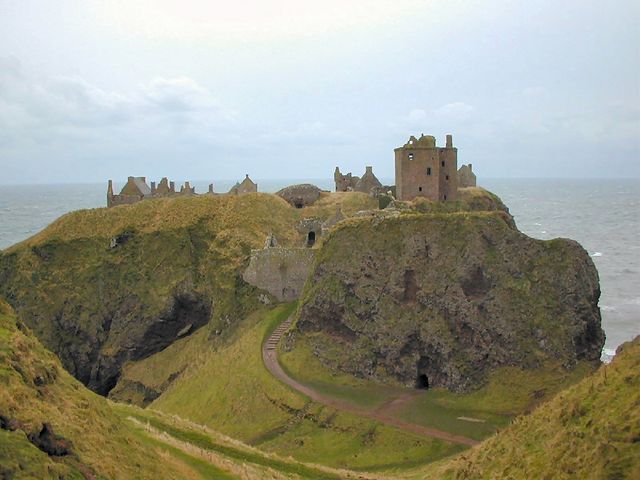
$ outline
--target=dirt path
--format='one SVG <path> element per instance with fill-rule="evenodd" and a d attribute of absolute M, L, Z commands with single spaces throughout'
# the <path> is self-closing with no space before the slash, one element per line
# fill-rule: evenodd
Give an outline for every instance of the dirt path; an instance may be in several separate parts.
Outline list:
<path fill-rule="evenodd" d="M 284 383 L 315 401 L 333 408 L 362 416 L 420 435 L 469 446 L 477 445 L 478 441 L 462 436 L 455 435 L 448 432 L 430 428 L 404 421 L 392 416 L 403 404 L 420 394 L 419 392 L 406 394 L 391 400 L 374 410 L 368 410 L 339 399 L 328 396 L 300 383 L 286 374 L 278 362 L 276 347 L 283 334 L 291 325 L 292 317 L 289 317 L 286 321 L 279 325 L 263 344 L 262 353 L 265 366 L 273 375 Z"/>

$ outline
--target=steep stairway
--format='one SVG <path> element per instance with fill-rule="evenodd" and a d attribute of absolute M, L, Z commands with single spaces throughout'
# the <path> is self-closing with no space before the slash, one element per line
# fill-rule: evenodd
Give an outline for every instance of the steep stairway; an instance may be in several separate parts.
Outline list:
<path fill-rule="evenodd" d="M 291 326 L 292 322 L 292 315 L 287 320 L 280 324 L 273 332 L 267 340 L 265 346 L 266 350 L 275 350 L 282 336 L 287 329 Z"/>

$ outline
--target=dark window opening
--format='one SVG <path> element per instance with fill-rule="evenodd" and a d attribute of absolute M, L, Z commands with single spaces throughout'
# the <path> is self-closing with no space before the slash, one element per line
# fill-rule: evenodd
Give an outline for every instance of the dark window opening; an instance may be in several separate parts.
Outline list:
<path fill-rule="evenodd" d="M 445 202 L 447 200 L 447 196 L 445 193 L 444 198 Z"/>
<path fill-rule="evenodd" d="M 418 188 L 419 192 L 422 192 L 422 187 L 420 187 Z"/>
<path fill-rule="evenodd" d="M 423 389 L 425 390 L 429 388 L 429 381 L 427 375 L 423 374 L 419 374 L 417 378 L 416 383 L 416 388 L 419 389 Z"/>
<path fill-rule="evenodd" d="M 314 231 L 310 231 L 307 236 L 307 245 L 308 247 L 312 247 L 315 243 L 316 239 L 316 234 Z"/>
<path fill-rule="evenodd" d="M 446 179 L 448 182 L 449 178 L 449 175 L 446 175 Z"/>
<path fill-rule="evenodd" d="M 430 177 L 431 173 L 431 167 L 427 167 L 427 175 L 429 175 Z"/>
<path fill-rule="evenodd" d="M 445 162 L 444 159 L 441 163 L 441 166 L 444 167 L 445 166 Z"/>
<path fill-rule="evenodd" d="M 408 159 L 411 160 L 413 160 L 413 153 L 409 153 L 408 155 Z"/>
<path fill-rule="evenodd" d="M 303 204 L 300 202 L 296 202 L 295 204 L 295 208 L 299 209 L 303 208 Z"/>

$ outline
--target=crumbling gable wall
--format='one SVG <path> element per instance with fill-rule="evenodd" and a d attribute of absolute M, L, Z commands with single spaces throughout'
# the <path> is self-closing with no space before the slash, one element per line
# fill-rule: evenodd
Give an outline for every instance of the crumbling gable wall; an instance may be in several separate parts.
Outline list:
<path fill-rule="evenodd" d="M 472 164 L 467 165 L 462 165 L 458 171 L 458 187 L 462 188 L 471 187 L 476 187 L 476 176 L 472 169 Z"/>

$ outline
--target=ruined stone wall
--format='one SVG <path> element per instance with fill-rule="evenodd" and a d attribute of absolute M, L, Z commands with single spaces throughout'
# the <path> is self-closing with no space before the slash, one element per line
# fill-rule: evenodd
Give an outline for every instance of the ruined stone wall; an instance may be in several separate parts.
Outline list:
<path fill-rule="evenodd" d="M 422 135 L 419 140 L 412 136 L 407 144 L 394 150 L 395 156 L 396 191 L 398 200 L 404 201 L 411 200 L 417 197 L 424 197 L 432 201 L 452 201 L 457 199 L 457 150 L 453 145 L 452 137 L 448 134 L 446 147 L 436 147 L 435 137 Z"/>
<path fill-rule="evenodd" d="M 111 207 L 121 205 L 127 205 L 135 203 L 142 200 L 144 198 L 139 195 L 124 195 L 120 194 L 118 195 L 114 195 L 107 198 L 108 207 Z"/>
<path fill-rule="evenodd" d="M 437 148 L 406 149 L 402 148 L 395 151 L 396 173 L 396 180 L 397 198 L 402 201 L 411 200 L 418 196 L 422 196 L 434 201 L 439 200 L 439 182 L 440 160 Z M 427 173 L 430 168 L 430 174 Z"/>
<path fill-rule="evenodd" d="M 467 165 L 462 165 L 458 171 L 458 186 L 461 188 L 472 187 L 476 187 L 476 176 L 472 170 L 472 163 Z"/>
<path fill-rule="evenodd" d="M 249 265 L 243 275 L 243 279 L 248 283 L 259 288 L 266 290 L 280 301 L 291 301 L 299 298 L 315 258 L 315 250 L 307 248 L 282 248 L 277 247 L 252 251 Z"/>

